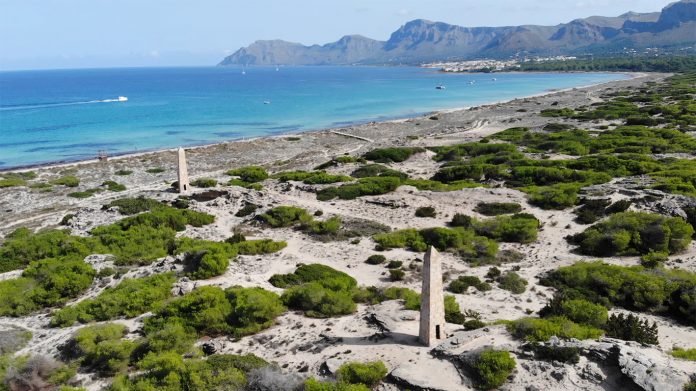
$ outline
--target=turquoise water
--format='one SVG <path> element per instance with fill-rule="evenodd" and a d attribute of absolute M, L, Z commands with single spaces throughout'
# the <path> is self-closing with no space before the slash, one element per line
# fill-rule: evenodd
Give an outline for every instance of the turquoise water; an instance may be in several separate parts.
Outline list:
<path fill-rule="evenodd" d="M 0 72 L 0 168 L 92 158 L 102 149 L 114 154 L 181 146 L 200 145 L 245 137 L 269 135 L 340 126 L 355 123 L 412 116 L 433 110 L 489 103 L 543 92 L 548 90 L 581 86 L 627 78 L 619 74 L 583 73 L 561 74 L 444 74 L 428 69 L 401 67 L 307 67 L 247 68 L 244 73 L 241 68 L 206 67 L 202 68 L 155 68 Z M 126 102 L 115 101 L 120 96 L 128 97 Z M 446 85 L 446 90 L 434 89 L 439 84 Z"/>

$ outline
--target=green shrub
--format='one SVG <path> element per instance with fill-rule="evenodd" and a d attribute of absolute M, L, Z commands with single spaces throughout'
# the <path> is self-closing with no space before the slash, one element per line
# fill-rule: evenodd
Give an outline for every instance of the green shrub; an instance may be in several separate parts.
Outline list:
<path fill-rule="evenodd" d="M 469 287 L 471 286 L 475 287 L 478 291 L 488 291 L 492 289 L 490 285 L 486 282 L 481 281 L 478 277 L 474 276 L 459 276 L 457 279 L 452 281 L 446 289 L 454 293 L 466 293 Z"/>
<path fill-rule="evenodd" d="M 502 289 L 509 291 L 514 294 L 520 294 L 525 292 L 528 281 L 522 278 L 516 273 L 512 272 L 507 272 L 498 278 L 498 286 Z"/>
<path fill-rule="evenodd" d="M 462 214 L 456 213 L 449 224 L 450 226 L 457 227 L 469 228 L 473 226 L 474 219 L 470 216 Z"/>
<path fill-rule="evenodd" d="M 611 215 L 608 219 L 589 228 L 583 232 L 569 237 L 570 242 L 578 245 L 581 253 L 591 255 L 626 255 L 647 254 L 651 251 L 674 253 L 684 250 L 690 243 L 694 232 L 694 228 L 679 217 L 668 217 L 656 214 L 640 212 L 623 212 Z"/>
<path fill-rule="evenodd" d="M 533 215 L 525 213 L 521 213 L 508 216 L 497 216 L 493 218 L 484 220 L 474 220 L 473 227 L 477 235 L 484 236 L 499 241 L 507 242 L 530 243 L 536 240 L 540 222 Z"/>
<path fill-rule="evenodd" d="M 542 342 L 547 341 L 553 336 L 566 339 L 574 338 L 582 340 L 587 339 L 597 339 L 603 335 L 603 331 L 597 328 L 591 326 L 581 325 L 573 322 L 563 317 L 551 317 L 546 319 L 534 318 L 523 318 L 513 321 L 507 322 L 507 329 L 514 337 L 526 340 L 532 342 Z"/>
<path fill-rule="evenodd" d="M 377 243 L 378 247 L 383 249 L 396 248 L 407 248 L 412 251 L 423 252 L 426 250 L 428 245 L 432 245 L 441 251 L 450 251 L 459 255 L 465 260 L 471 261 L 485 259 L 490 259 L 496 255 L 498 248 L 496 242 L 481 236 L 477 236 L 473 231 L 459 228 L 450 229 L 439 227 L 424 229 L 419 231 L 414 229 L 407 229 L 374 235 L 373 240 Z"/>
<path fill-rule="evenodd" d="M 390 281 L 399 281 L 403 280 L 405 276 L 405 272 L 403 270 L 399 269 L 390 269 L 389 272 L 389 277 Z"/>
<path fill-rule="evenodd" d="M 93 252 L 97 245 L 94 240 L 69 235 L 65 230 L 48 230 L 32 233 L 28 228 L 19 228 L 6 236 L 4 242 L 0 248 L 0 272 L 4 272 L 22 268 L 32 261 L 47 258 L 72 257 L 82 259 Z"/>
<path fill-rule="evenodd" d="M 194 290 L 187 294 L 171 301 L 164 307 L 156 311 L 154 315 L 146 320 L 144 329 L 147 334 L 160 330 L 170 324 L 180 324 L 195 331 L 198 336 L 208 335 L 213 336 L 228 334 L 238 337 L 255 333 L 271 326 L 274 322 L 275 318 L 285 311 L 278 295 L 260 288 L 251 288 L 233 287 L 223 290 L 216 287 L 204 286 Z"/>
<path fill-rule="evenodd" d="M 578 199 L 577 195 L 579 190 L 583 185 L 579 183 L 561 183 L 548 186 L 530 186 L 519 189 L 528 194 L 530 204 L 537 206 L 543 209 L 554 209 L 561 210 L 573 206 L 577 203 Z"/>
<path fill-rule="evenodd" d="M 277 252 L 288 246 L 287 243 L 283 241 L 277 242 L 270 239 L 263 239 L 259 240 L 250 240 L 239 242 L 236 246 L 238 253 L 244 255 L 252 255 L 269 254 Z"/>
<path fill-rule="evenodd" d="M 147 173 L 155 174 L 162 173 L 166 171 L 165 168 L 161 167 L 155 167 L 146 170 Z"/>
<path fill-rule="evenodd" d="M 217 180 L 210 178 L 200 178 L 195 180 L 190 183 L 193 186 L 201 188 L 209 188 L 216 187 L 217 185 Z"/>
<path fill-rule="evenodd" d="M 224 274 L 228 267 L 230 259 L 236 257 L 238 252 L 236 246 L 225 242 L 216 242 L 183 237 L 176 242 L 176 248 L 174 252 L 177 254 L 185 254 L 184 263 L 184 270 L 192 279 L 205 279 Z"/>
<path fill-rule="evenodd" d="M 319 221 L 315 220 L 305 224 L 305 229 L 311 233 L 317 235 L 336 235 L 339 231 L 341 227 L 342 222 L 340 217 L 335 216 L 323 221 Z"/>
<path fill-rule="evenodd" d="M 367 264 L 376 265 L 384 263 L 386 261 L 386 257 L 382 255 L 378 254 L 374 254 L 367 258 L 366 262 Z"/>
<path fill-rule="evenodd" d="M 651 344 L 656 345 L 659 343 L 658 338 L 658 330 L 656 322 L 651 325 L 647 320 L 642 320 L 638 317 L 632 314 L 626 316 L 623 314 L 612 314 L 609 318 L 605 326 L 606 334 L 609 337 L 630 341 L 636 341 L 643 344 Z"/>
<path fill-rule="evenodd" d="M 116 176 L 117 175 L 122 176 L 127 176 L 132 174 L 133 172 L 132 170 L 122 169 L 115 171 Z"/>
<path fill-rule="evenodd" d="M 561 346 L 545 345 L 537 343 L 531 344 L 531 349 L 534 353 L 536 359 L 544 360 L 553 362 L 556 361 L 566 363 L 577 364 L 579 361 L 579 356 L 580 350 L 578 347 L 568 346 Z"/>
<path fill-rule="evenodd" d="M 82 293 L 91 285 L 95 272 L 91 266 L 78 259 L 67 257 L 61 258 L 47 258 L 31 262 L 24 270 L 21 277 L 0 281 L 0 297 L 5 298 L 0 304 L 0 316 L 23 316 L 39 309 L 63 304 L 69 300 L 78 296 Z"/>
<path fill-rule="evenodd" d="M 54 313 L 50 325 L 63 327 L 70 326 L 77 322 L 84 323 L 111 320 L 121 317 L 131 318 L 155 309 L 162 305 L 171 295 L 171 291 L 175 278 L 173 273 L 164 273 L 142 278 L 125 280 L 115 287 L 107 288 L 94 298 L 83 300 L 74 306 L 66 307 Z"/>
<path fill-rule="evenodd" d="M 332 175 L 322 171 L 313 172 L 301 171 L 292 171 L 290 172 L 282 172 L 274 175 L 271 177 L 278 179 L 283 182 L 292 181 L 301 181 L 306 184 L 326 184 L 351 181 L 351 177 L 343 175 Z"/>
<path fill-rule="evenodd" d="M 658 267 L 668 261 L 669 254 L 665 252 L 656 252 L 651 250 L 646 254 L 641 256 L 640 261 L 642 266 L 649 268 L 654 268 Z"/>
<path fill-rule="evenodd" d="M 56 179 L 51 181 L 50 183 L 54 185 L 60 185 L 68 187 L 75 187 L 79 186 L 80 180 L 80 179 L 75 176 L 71 175 L 67 175 Z"/>
<path fill-rule="evenodd" d="M 552 286 L 569 297 L 584 298 L 591 302 L 607 305 L 617 305 L 636 311 L 646 311 L 664 314 L 686 322 L 696 322 L 696 293 L 693 288 L 696 284 L 696 274 L 678 269 L 647 269 L 640 266 L 626 267 L 605 264 L 601 262 L 579 262 L 574 265 L 557 269 L 540 280 L 543 285 Z"/>
<path fill-rule="evenodd" d="M 22 186 L 26 186 L 27 182 L 23 179 L 19 178 L 0 178 L 0 188 L 5 188 Z"/>
<path fill-rule="evenodd" d="M 401 267 L 403 264 L 403 262 L 401 261 L 391 260 L 386 266 L 386 268 L 390 269 L 394 269 L 401 268 Z"/>
<path fill-rule="evenodd" d="M 317 200 L 326 201 L 336 198 L 347 200 L 351 200 L 363 196 L 386 194 L 395 190 L 400 186 L 400 179 L 395 177 L 366 177 L 358 180 L 358 182 L 346 184 L 336 187 L 327 187 L 317 192 Z"/>
<path fill-rule="evenodd" d="M 514 358 L 510 356 L 510 352 L 503 350 L 484 350 L 474 359 L 471 365 L 471 369 L 475 376 L 477 384 L 477 388 L 485 390 L 489 390 L 497 388 L 504 384 L 510 374 L 514 369 L 516 365 Z"/>
<path fill-rule="evenodd" d="M 420 207 L 416 209 L 415 216 L 424 218 L 426 217 L 435 218 L 437 214 L 435 208 L 431 207 Z"/>
<path fill-rule="evenodd" d="M 112 323 L 90 326 L 79 329 L 68 343 L 62 349 L 63 355 L 69 358 L 79 360 L 80 365 L 103 376 L 110 376 L 126 370 L 132 354 L 136 346 L 135 342 L 122 339 L 128 331 L 124 325 Z"/>
<path fill-rule="evenodd" d="M 305 381 L 303 391 L 368 391 L 371 389 L 363 384 L 349 384 L 337 382 L 320 382 L 313 378 L 310 378 Z"/>
<path fill-rule="evenodd" d="M 607 323 L 608 317 L 608 312 L 606 307 L 600 304 L 593 303 L 584 299 L 568 299 L 561 295 L 557 295 L 541 310 L 540 315 L 545 317 L 550 316 L 563 316 L 574 322 L 591 326 L 601 328 Z"/>
<path fill-rule="evenodd" d="M 508 203 L 500 202 L 486 203 L 482 202 L 478 203 L 474 210 L 478 213 L 488 216 L 495 216 L 504 214 L 508 214 L 519 213 L 522 209 L 520 204 L 516 203 Z"/>
<path fill-rule="evenodd" d="M 239 177 L 243 181 L 249 183 L 253 183 L 262 181 L 268 178 L 269 176 L 265 169 L 259 166 L 249 166 L 240 168 L 227 171 L 226 174 L 230 176 L 235 176 Z"/>
<path fill-rule="evenodd" d="M 164 208 L 166 206 L 157 200 L 141 197 L 136 198 L 126 198 L 115 200 L 104 206 L 104 209 L 115 207 L 117 207 L 119 212 L 124 215 L 131 215 L 143 212 Z"/>
<path fill-rule="evenodd" d="M 375 361 L 364 363 L 356 362 L 349 362 L 340 366 L 336 372 L 337 381 L 352 384 L 363 384 L 371 388 L 376 387 L 388 373 L 387 369 L 383 362 L 379 361 Z"/>
<path fill-rule="evenodd" d="M 294 273 L 288 274 L 277 274 L 272 276 L 268 281 L 274 286 L 280 288 L 286 288 L 312 282 L 316 282 L 332 290 L 351 290 L 357 286 L 357 281 L 347 274 L 336 270 L 328 266 L 320 264 L 309 264 L 307 265 L 301 265 L 296 269 Z"/>
<path fill-rule="evenodd" d="M 691 361 L 696 361 L 696 349 L 692 348 L 693 349 L 684 349 L 676 347 L 669 353 L 674 357 Z"/>
<path fill-rule="evenodd" d="M 245 205 L 235 213 L 236 218 L 237 217 L 244 217 L 248 216 L 252 214 L 258 209 L 258 205 L 253 204 L 249 203 L 245 203 Z"/>
<path fill-rule="evenodd" d="M 93 189 L 88 189 L 84 191 L 71 192 L 66 195 L 69 197 L 81 199 L 88 198 L 95 194 L 96 193 L 103 191 L 103 189 L 95 188 L 91 188 Z"/>
<path fill-rule="evenodd" d="M 306 223 L 312 220 L 312 218 L 305 209 L 289 206 L 279 206 L 269 210 L 263 214 L 259 215 L 258 219 L 272 227 L 276 228 L 281 227 L 286 227 L 302 223 Z"/>
<path fill-rule="evenodd" d="M 407 174 L 380 164 L 366 164 L 368 165 L 363 165 L 354 170 L 350 175 L 355 178 L 382 177 L 395 177 L 404 180 L 408 178 Z"/>
<path fill-rule="evenodd" d="M 333 159 L 327 162 L 323 163 L 313 169 L 318 170 L 322 170 L 330 167 L 337 166 L 340 164 L 361 163 L 366 163 L 365 159 L 361 157 L 352 156 L 348 155 L 343 155 L 345 156 L 340 156 Z"/>
<path fill-rule="evenodd" d="M 375 149 L 364 154 L 363 157 L 368 160 L 384 163 L 395 162 L 402 162 L 406 160 L 416 153 L 425 152 L 425 149 L 417 147 L 392 147 L 390 148 Z"/>
<path fill-rule="evenodd" d="M 108 191 L 119 192 L 124 191 L 127 189 L 125 185 L 117 183 L 118 182 L 112 181 L 104 181 L 101 186 L 106 186 Z"/>
<path fill-rule="evenodd" d="M 290 274 L 272 276 L 269 281 L 274 286 L 286 289 L 281 298 L 284 304 L 290 308 L 304 311 L 307 316 L 314 317 L 327 317 L 352 313 L 357 309 L 353 300 L 353 291 L 357 285 L 357 281 L 345 273 L 320 264 L 300 265 L 295 272 Z"/>

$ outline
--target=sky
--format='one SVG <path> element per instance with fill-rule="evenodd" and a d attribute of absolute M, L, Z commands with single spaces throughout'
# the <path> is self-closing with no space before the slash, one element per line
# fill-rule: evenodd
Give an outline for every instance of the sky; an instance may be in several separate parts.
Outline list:
<path fill-rule="evenodd" d="M 227 55 L 259 39 L 281 39 L 308 44 L 322 44 L 334 41 L 347 34 L 359 34 L 382 41 L 407 21 L 420 18 L 471 27 L 530 24 L 553 25 L 592 15 L 617 16 L 625 12 L 655 12 L 669 4 L 669 0 L 491 0 L 482 1 L 454 0 L 251 0 L 0 0 L 0 70 L 142 66 L 185 66 L 214 65 Z"/>

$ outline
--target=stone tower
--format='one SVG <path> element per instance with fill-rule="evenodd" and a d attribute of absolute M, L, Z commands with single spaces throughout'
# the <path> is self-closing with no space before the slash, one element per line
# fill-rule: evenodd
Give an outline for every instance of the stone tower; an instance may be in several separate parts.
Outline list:
<path fill-rule="evenodd" d="M 186 193 L 189 191 L 190 187 L 189 179 L 187 169 L 187 165 L 185 151 L 181 146 L 178 150 L 178 187 L 179 193 Z"/>
<path fill-rule="evenodd" d="M 445 325 L 444 297 L 442 287 L 442 278 L 440 257 L 438 251 L 431 245 L 426 252 L 422 271 L 423 279 L 421 295 L 420 323 L 419 334 L 419 341 L 427 346 L 431 346 L 436 345 L 446 338 Z"/>

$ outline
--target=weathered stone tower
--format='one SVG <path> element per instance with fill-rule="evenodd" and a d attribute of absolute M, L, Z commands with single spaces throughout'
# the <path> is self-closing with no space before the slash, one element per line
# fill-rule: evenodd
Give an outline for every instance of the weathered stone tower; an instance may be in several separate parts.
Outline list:
<path fill-rule="evenodd" d="M 431 245 L 426 252 L 422 271 L 423 279 L 421 295 L 420 323 L 419 334 L 419 341 L 427 346 L 432 346 L 437 344 L 446 338 L 445 325 L 444 297 L 442 287 L 442 278 L 440 257 L 438 251 Z"/>
<path fill-rule="evenodd" d="M 190 187 L 189 179 L 187 169 L 187 165 L 185 151 L 181 146 L 178 150 L 178 187 L 179 193 L 186 193 L 189 191 Z"/>

